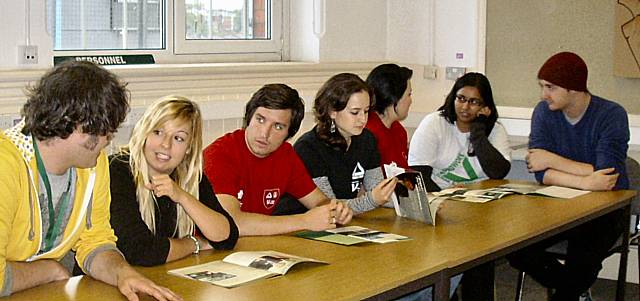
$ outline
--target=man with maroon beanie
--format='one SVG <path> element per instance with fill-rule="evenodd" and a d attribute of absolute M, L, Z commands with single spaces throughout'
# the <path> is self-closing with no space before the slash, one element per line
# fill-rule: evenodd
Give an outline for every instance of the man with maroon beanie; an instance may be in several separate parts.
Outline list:
<path fill-rule="evenodd" d="M 585 62 L 575 53 L 563 52 L 554 55 L 545 62 L 538 72 L 538 80 L 542 90 L 542 99 L 534 109 L 529 140 L 529 152 L 526 158 L 529 170 L 534 173 L 538 182 L 548 185 L 564 186 L 593 191 L 627 189 L 629 184 L 625 168 L 629 137 L 628 117 L 625 109 L 616 103 L 591 94 L 586 87 L 588 72 Z M 622 234 L 624 225 L 620 209 L 509 256 L 510 263 L 518 269 L 524 271 L 546 287 L 556 289 L 551 300 L 579 300 L 580 295 L 586 292 L 596 279 L 608 251 Z M 567 258 L 563 264 L 545 252 L 546 248 L 562 240 L 568 240 Z"/>

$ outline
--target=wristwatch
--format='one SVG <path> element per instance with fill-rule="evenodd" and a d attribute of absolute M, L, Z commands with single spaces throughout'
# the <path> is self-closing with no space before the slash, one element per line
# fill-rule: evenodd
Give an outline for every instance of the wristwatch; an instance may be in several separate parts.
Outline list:
<path fill-rule="evenodd" d="M 193 254 L 199 254 L 200 250 L 200 244 L 197 238 L 192 235 L 188 235 L 187 237 L 193 241 L 195 245 L 195 251 L 194 249 Z"/>

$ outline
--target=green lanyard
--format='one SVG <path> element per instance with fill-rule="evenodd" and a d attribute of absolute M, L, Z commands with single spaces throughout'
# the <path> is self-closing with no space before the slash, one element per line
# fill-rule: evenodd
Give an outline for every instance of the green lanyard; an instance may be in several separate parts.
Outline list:
<path fill-rule="evenodd" d="M 57 218 L 55 216 L 55 210 L 53 206 L 51 187 L 46 170 L 42 161 L 36 142 L 34 137 L 33 143 L 38 171 L 46 189 L 49 214 L 49 226 L 45 238 L 45 243 L 44 252 L 48 251 L 52 248 L 56 238 L 60 230 L 60 226 L 68 205 L 70 197 L 70 191 L 72 176 L 72 170 L 69 171 L 68 185 L 66 190 L 61 197 L 62 200 L 59 204 L 59 210 Z"/>

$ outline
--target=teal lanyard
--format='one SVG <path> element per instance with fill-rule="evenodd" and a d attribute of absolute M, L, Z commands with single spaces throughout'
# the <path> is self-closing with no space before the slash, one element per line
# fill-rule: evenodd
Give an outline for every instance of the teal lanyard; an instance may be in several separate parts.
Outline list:
<path fill-rule="evenodd" d="M 62 200 L 59 204 L 59 209 L 57 219 L 55 216 L 55 210 L 53 204 L 51 188 L 47 173 L 38 149 L 37 144 L 34 137 L 33 143 L 38 171 L 46 190 L 49 215 L 49 226 L 45 238 L 45 243 L 44 252 L 48 251 L 52 248 L 56 238 L 60 230 L 61 223 L 64 217 L 65 212 L 66 212 L 70 197 L 70 191 L 72 176 L 72 172 L 70 169 L 69 173 L 68 184 L 66 190 L 61 197 Z"/>

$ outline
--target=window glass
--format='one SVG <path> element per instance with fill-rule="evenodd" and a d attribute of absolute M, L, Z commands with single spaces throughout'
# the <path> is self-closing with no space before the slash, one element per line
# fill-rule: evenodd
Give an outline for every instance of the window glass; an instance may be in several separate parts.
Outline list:
<path fill-rule="evenodd" d="M 283 23 L 287 3 L 283 0 L 175 0 L 175 10 L 174 53 L 179 54 L 224 54 L 249 55 L 252 59 L 264 61 L 282 60 L 283 47 L 284 41 L 287 37 L 283 34 Z"/>
<path fill-rule="evenodd" d="M 267 10 L 269 6 L 268 0 L 185 0 L 185 11 L 186 15 L 185 28 L 186 40 L 245 40 L 266 39 L 270 39 L 269 14 Z"/>
<path fill-rule="evenodd" d="M 105 55 L 114 51 L 135 54 L 152 54 L 157 62 L 168 63 L 205 62 L 270 61 L 282 61 L 286 52 L 282 49 L 288 37 L 283 27 L 288 13 L 288 0 L 47 0 L 48 10 L 48 28 L 53 37 L 55 55 L 77 55 L 76 51 L 82 51 L 87 55 Z"/>
<path fill-rule="evenodd" d="M 164 49 L 164 0 L 111 0 L 107 1 L 101 0 L 52 0 L 48 2 L 53 13 L 49 23 L 54 39 L 54 50 L 96 50 L 119 49 Z"/>

